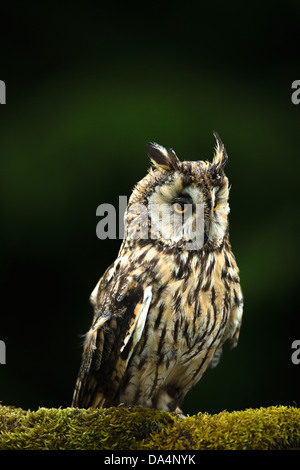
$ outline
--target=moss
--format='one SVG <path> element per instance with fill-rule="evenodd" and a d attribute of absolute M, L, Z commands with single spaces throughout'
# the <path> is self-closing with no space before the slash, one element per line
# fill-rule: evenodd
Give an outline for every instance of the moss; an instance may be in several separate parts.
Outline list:
<path fill-rule="evenodd" d="M 41 408 L 36 411 L 25 411 L 19 408 L 0 406 L 0 449 L 50 449 L 54 450 L 59 449 L 138 450 L 164 450 L 239 449 L 284 449 L 300 447 L 300 408 L 280 406 L 240 411 L 230 413 L 226 411 L 213 415 L 202 413 L 182 419 L 176 414 L 139 407 L 119 407 L 100 410 L 90 409 L 86 410 L 69 408 L 63 409 L 53 409 Z"/>

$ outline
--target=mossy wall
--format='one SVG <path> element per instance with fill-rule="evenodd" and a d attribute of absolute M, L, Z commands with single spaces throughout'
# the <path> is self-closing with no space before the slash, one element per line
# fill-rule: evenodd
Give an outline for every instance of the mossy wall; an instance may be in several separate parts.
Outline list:
<path fill-rule="evenodd" d="M 182 418 L 173 413 L 138 407 L 119 407 L 100 410 L 90 409 L 86 410 L 73 408 L 57 409 L 40 408 L 36 411 L 28 411 L 8 406 L 0 406 L 0 449 L 61 450 L 176 450 L 226 449 L 230 450 L 251 449 L 291 449 L 300 448 L 300 408 L 280 406 L 232 412 L 225 411 L 214 415 L 203 413 Z"/>

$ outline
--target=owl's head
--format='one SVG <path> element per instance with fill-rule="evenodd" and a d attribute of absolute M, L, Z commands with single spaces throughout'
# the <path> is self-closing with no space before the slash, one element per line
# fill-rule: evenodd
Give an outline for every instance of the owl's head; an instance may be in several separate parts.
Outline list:
<path fill-rule="evenodd" d="M 228 202 L 229 190 L 228 180 L 224 173 L 224 167 L 228 158 L 225 148 L 218 134 L 214 133 L 216 140 L 215 154 L 212 162 L 196 161 L 180 161 L 172 148 L 168 150 L 156 143 L 149 143 L 148 148 L 148 154 L 154 165 L 149 171 L 146 177 L 137 184 L 130 198 L 127 210 L 128 235 L 136 240 L 149 240 L 149 243 L 158 242 L 165 246 L 183 249 L 215 249 L 221 246 L 228 233 L 228 220 L 229 206 Z"/>

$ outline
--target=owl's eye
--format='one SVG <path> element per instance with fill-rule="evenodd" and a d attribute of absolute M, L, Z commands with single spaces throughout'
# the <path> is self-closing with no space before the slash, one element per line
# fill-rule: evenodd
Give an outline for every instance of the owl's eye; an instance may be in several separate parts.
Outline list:
<path fill-rule="evenodd" d="M 180 215 L 182 215 L 192 210 L 192 203 L 193 203 L 192 199 L 188 196 L 183 195 L 185 196 L 179 197 L 173 201 L 172 206 L 174 212 Z"/>
<path fill-rule="evenodd" d="M 183 214 L 187 212 L 188 208 L 188 205 L 182 202 L 181 202 L 178 201 L 173 203 L 173 208 L 175 212 L 179 214 Z"/>
<path fill-rule="evenodd" d="M 213 207 L 213 211 L 216 211 L 218 209 L 219 205 L 219 201 L 218 200 L 215 204 L 214 209 Z"/>

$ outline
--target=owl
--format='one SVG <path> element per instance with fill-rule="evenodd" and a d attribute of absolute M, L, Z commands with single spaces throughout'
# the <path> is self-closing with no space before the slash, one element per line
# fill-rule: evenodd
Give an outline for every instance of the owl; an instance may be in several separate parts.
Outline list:
<path fill-rule="evenodd" d="M 91 301 L 94 307 L 94 315 L 91 327 L 85 336 L 82 361 L 74 391 L 72 407 L 108 407 L 120 404 L 137 405 L 169 411 L 178 411 L 186 394 L 199 380 L 207 368 L 216 366 L 220 358 L 224 342 L 228 340 L 230 347 L 237 346 L 242 317 L 243 301 L 237 264 L 230 245 L 228 220 L 229 208 L 229 182 L 223 170 L 228 158 L 220 137 L 214 132 L 216 143 L 215 153 L 212 163 L 201 161 L 180 161 L 174 151 L 153 143 L 148 144 L 148 154 L 153 164 L 148 173 L 135 187 L 129 200 L 125 215 L 125 234 L 117 258 L 100 279 L 91 295 Z"/>

